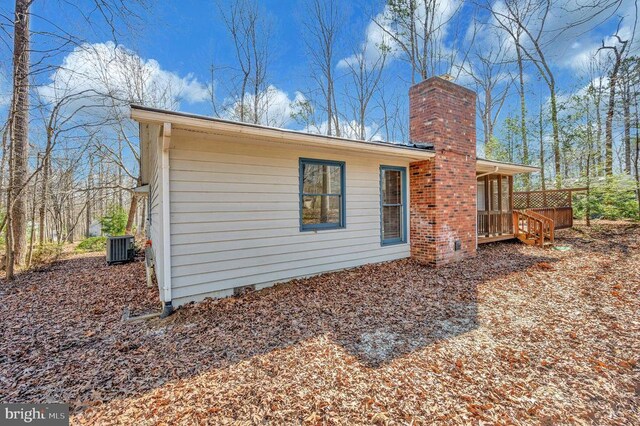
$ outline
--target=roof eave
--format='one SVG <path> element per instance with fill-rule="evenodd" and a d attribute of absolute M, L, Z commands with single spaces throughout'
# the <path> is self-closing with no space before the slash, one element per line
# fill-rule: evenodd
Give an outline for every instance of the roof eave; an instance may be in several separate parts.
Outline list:
<path fill-rule="evenodd" d="M 207 117 L 131 105 L 131 118 L 140 123 L 157 124 L 170 122 L 174 127 L 212 132 L 231 135 L 237 135 L 249 137 L 253 137 L 286 143 L 295 143 L 312 146 L 385 154 L 417 160 L 432 158 L 436 154 L 432 151 L 413 147 L 382 142 L 368 141 L 362 141 L 276 128 L 236 122 Z"/>
<path fill-rule="evenodd" d="M 481 159 L 477 159 L 476 166 L 476 171 L 483 173 L 499 173 L 511 175 L 515 174 L 539 172 L 540 168 L 539 167 L 510 163 Z"/>

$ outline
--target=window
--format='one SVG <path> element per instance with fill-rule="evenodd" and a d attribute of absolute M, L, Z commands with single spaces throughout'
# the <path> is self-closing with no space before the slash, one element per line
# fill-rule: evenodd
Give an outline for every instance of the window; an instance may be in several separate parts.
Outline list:
<path fill-rule="evenodd" d="M 479 179 L 477 182 L 477 210 L 480 211 L 484 211 L 486 210 L 485 191 L 485 179 L 483 176 L 480 181 Z"/>
<path fill-rule="evenodd" d="M 300 159 L 300 204 L 301 230 L 328 229 L 345 228 L 345 199 L 344 195 L 345 181 L 344 162 L 304 159 Z"/>
<path fill-rule="evenodd" d="M 502 211 L 505 212 L 509 212 L 510 210 L 510 189 L 509 180 L 508 176 L 502 176 L 502 189 L 501 187 L 502 195 Z"/>
<path fill-rule="evenodd" d="M 381 166 L 381 239 L 383 245 L 402 243 L 406 242 L 406 169 L 398 167 Z"/>

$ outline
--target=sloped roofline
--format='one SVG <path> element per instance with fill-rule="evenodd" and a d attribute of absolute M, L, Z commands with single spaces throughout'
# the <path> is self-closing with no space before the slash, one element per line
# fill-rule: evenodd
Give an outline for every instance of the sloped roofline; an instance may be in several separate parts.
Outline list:
<path fill-rule="evenodd" d="M 190 129 L 189 128 L 232 134 L 239 134 L 283 141 L 297 142 L 326 147 L 343 148 L 390 154 L 418 160 L 434 157 L 435 153 L 431 150 L 423 147 L 378 141 L 365 141 L 340 137 L 309 133 L 293 130 L 227 120 L 194 114 L 160 109 L 137 105 L 131 105 L 131 118 L 141 123 L 148 124 L 160 124 L 169 121 L 174 127 Z"/>
<path fill-rule="evenodd" d="M 160 124 L 168 122 L 177 128 L 196 129 L 207 131 L 258 137 L 283 141 L 299 142 L 311 145 L 338 149 L 343 148 L 381 153 L 418 160 L 435 157 L 435 152 L 426 145 L 422 146 L 378 141 L 368 141 L 310 133 L 255 124 L 239 122 L 195 114 L 167 110 L 132 104 L 131 109 L 131 118 L 142 124 Z M 477 172 L 484 173 L 492 172 L 508 174 L 527 173 L 539 171 L 538 167 L 524 165 L 477 158 L 476 165 Z"/>

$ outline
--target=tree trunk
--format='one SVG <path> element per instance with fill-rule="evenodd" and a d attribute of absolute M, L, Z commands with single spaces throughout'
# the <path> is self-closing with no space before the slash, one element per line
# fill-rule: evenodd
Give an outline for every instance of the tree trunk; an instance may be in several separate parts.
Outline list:
<path fill-rule="evenodd" d="M 526 118 L 525 88 L 524 81 L 524 74 L 522 58 L 519 46 L 516 46 L 518 67 L 519 71 L 519 88 L 521 116 L 521 128 L 522 150 L 523 155 L 522 160 L 523 164 L 527 165 L 529 162 L 529 152 L 527 139 Z M 525 190 L 530 192 L 530 175 L 526 172 L 523 176 Z"/>
<path fill-rule="evenodd" d="M 128 235 L 130 235 L 134 224 L 135 215 L 137 210 L 138 199 L 138 195 L 136 193 L 132 193 L 131 196 L 130 208 L 129 209 L 125 232 Z"/>
<path fill-rule="evenodd" d="M 37 198 L 38 175 L 36 175 L 33 185 L 32 197 L 31 216 L 30 214 L 31 225 L 29 242 L 29 246 L 26 258 L 26 267 L 29 268 L 31 264 L 34 243 L 35 231 L 35 221 Z M 40 163 L 39 153 L 37 162 Z M 38 164 L 35 165 L 38 167 Z"/>
<path fill-rule="evenodd" d="M 328 220 L 329 200 L 329 196 L 321 196 L 320 217 L 320 222 L 325 224 Z M 320 167 L 322 167 L 322 176 L 323 174 L 322 183 L 322 190 L 324 194 L 328 193 L 328 185 L 330 178 L 329 173 L 328 166 L 324 165 Z"/>
<path fill-rule="evenodd" d="M 556 93 L 554 84 L 549 84 L 551 108 L 551 119 L 553 131 L 553 148 L 555 172 L 555 185 L 558 189 L 562 187 L 561 155 L 560 151 L 559 128 L 558 124 L 557 107 Z"/>
<path fill-rule="evenodd" d="M 67 198 L 66 209 L 66 230 L 67 234 L 66 239 L 68 243 L 74 243 L 74 231 L 76 223 L 74 221 L 74 212 L 73 197 L 72 193 L 73 181 L 72 172 L 71 170 L 67 172 L 66 181 L 66 190 L 69 195 Z"/>
<path fill-rule="evenodd" d="M 138 234 L 143 235 L 145 235 L 146 227 L 146 215 L 147 199 L 145 199 L 145 201 L 141 206 L 140 221 L 139 223 Z M 148 194 L 147 197 L 149 196 Z"/>
<path fill-rule="evenodd" d="M 586 226 L 591 226 L 590 219 L 591 210 L 590 207 L 590 170 L 591 154 L 592 156 L 591 150 L 591 146 L 587 155 L 586 176 L 586 201 L 585 214 Z"/>
<path fill-rule="evenodd" d="M 640 171 L 639 167 L 640 159 L 640 112 L 638 109 L 639 106 L 638 101 L 638 93 L 634 93 L 635 107 L 635 124 L 636 136 L 635 140 L 636 144 L 635 151 L 634 167 L 636 182 L 636 195 L 638 206 L 638 217 L 640 220 Z"/>
<path fill-rule="evenodd" d="M 8 153 L 9 143 L 8 143 L 10 128 L 10 120 L 8 119 L 2 135 L 2 152 L 0 160 L 0 203 L 5 202 L 3 197 L 5 188 L 5 175 L 7 167 L 7 162 L 9 159 Z"/>
<path fill-rule="evenodd" d="M 85 221 L 85 236 L 86 238 L 90 237 L 91 228 L 92 210 L 91 201 L 92 203 L 93 185 L 93 159 L 94 158 L 90 157 L 89 162 L 89 173 L 87 177 L 87 189 L 86 198 Z"/>
<path fill-rule="evenodd" d="M 540 169 L 541 188 L 544 192 L 546 190 L 545 175 L 544 139 L 543 117 L 543 113 L 542 104 L 540 105 L 539 122 L 539 133 L 540 155 Z"/>
<path fill-rule="evenodd" d="M 640 135 L 636 134 L 636 148 L 634 165 L 636 181 L 636 194 L 638 206 L 638 218 L 640 218 L 640 174 L 639 170 L 640 144 Z"/>
<path fill-rule="evenodd" d="M 604 152 L 602 144 L 602 126 L 601 103 L 601 87 L 598 88 L 598 93 L 595 99 L 596 121 L 596 157 L 594 161 L 596 165 L 596 175 L 602 175 L 602 164 L 603 152 Z"/>
<path fill-rule="evenodd" d="M 12 117 L 11 122 L 12 126 L 11 139 L 13 159 L 10 164 L 13 170 L 12 177 L 9 187 L 9 199 L 13 204 L 10 216 L 10 225 L 13 248 L 11 262 L 20 265 L 24 263 L 26 240 L 26 195 L 23 189 L 26 184 L 28 171 L 29 93 L 30 43 L 29 16 L 29 0 L 16 0 L 15 6 L 13 69 L 13 96 L 11 108 Z"/>
<path fill-rule="evenodd" d="M 43 176 L 41 190 L 39 212 L 39 246 L 43 246 L 45 239 L 46 217 L 46 207 L 48 200 L 49 181 L 51 173 L 50 151 L 51 149 L 51 135 L 49 134 L 47 138 L 47 143 L 43 160 L 43 168 L 42 166 Z M 50 128 L 47 132 L 51 132 Z"/>
<path fill-rule="evenodd" d="M 620 63 L 619 57 L 615 63 L 610 76 L 609 86 L 609 99 L 605 127 L 605 174 L 608 178 L 613 175 L 613 121 L 615 109 L 615 100 L 617 80 Z"/>
<path fill-rule="evenodd" d="M 624 169 L 625 173 L 630 174 L 631 172 L 631 137 L 630 132 L 631 128 L 630 93 L 630 86 L 627 80 L 625 78 L 625 84 L 623 98 L 624 129 L 624 154 L 625 160 Z"/>
<path fill-rule="evenodd" d="M 491 120 L 491 112 L 492 98 L 491 89 L 487 87 L 485 90 L 485 108 L 483 120 L 484 120 L 484 142 L 485 156 L 486 154 L 486 146 L 490 143 L 493 132 Z"/>

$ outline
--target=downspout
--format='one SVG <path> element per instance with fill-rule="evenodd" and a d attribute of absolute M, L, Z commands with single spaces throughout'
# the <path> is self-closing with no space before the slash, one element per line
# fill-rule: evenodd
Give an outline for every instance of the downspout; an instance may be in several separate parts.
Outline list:
<path fill-rule="evenodd" d="M 484 173 L 479 175 L 476 175 L 476 179 L 480 177 L 483 177 L 488 175 L 493 174 L 498 172 L 499 168 L 498 166 L 495 166 L 495 169 L 493 171 Z"/>
<path fill-rule="evenodd" d="M 483 177 L 498 172 L 499 168 L 498 166 L 495 166 L 495 168 L 493 171 L 484 173 L 479 175 L 476 175 L 476 180 L 481 177 Z M 478 228 L 478 215 L 476 210 L 476 251 L 478 248 L 478 238 L 477 234 Z M 476 209 L 477 211 L 477 206 Z"/>
<path fill-rule="evenodd" d="M 170 215 L 170 176 L 169 151 L 171 140 L 171 123 L 166 122 L 162 125 L 160 141 L 161 149 L 161 168 L 162 190 L 162 230 L 163 258 L 161 259 L 163 267 L 163 296 L 164 304 L 161 318 L 165 318 L 173 312 L 171 287 L 171 241 L 170 224 L 171 220 Z"/>

